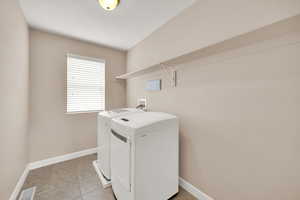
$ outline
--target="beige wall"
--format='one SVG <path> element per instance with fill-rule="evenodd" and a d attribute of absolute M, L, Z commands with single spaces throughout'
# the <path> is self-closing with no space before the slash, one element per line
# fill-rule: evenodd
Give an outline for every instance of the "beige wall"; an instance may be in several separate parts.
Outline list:
<path fill-rule="evenodd" d="M 126 104 L 125 86 L 125 82 L 121 81 L 116 81 L 114 77 L 125 72 L 126 62 L 126 52 L 115 50 L 60 36 L 34 30 L 30 30 L 30 80 L 31 89 L 30 96 L 30 162 L 35 161 L 87 149 L 96 147 L 96 113 L 80 114 L 65 114 L 66 106 L 66 55 L 68 53 L 84 56 L 106 59 L 107 96 L 107 109 L 122 107 Z"/>
<path fill-rule="evenodd" d="M 166 74 L 159 71 L 131 79 L 127 81 L 127 100 L 128 106 L 135 106 L 138 97 L 147 97 L 150 110 L 170 112 L 180 117 L 180 176 L 215 199 L 222 200 L 264 200 L 268 199 L 277 200 L 300 200 L 300 161 L 299 157 L 300 147 L 299 123 L 300 113 L 300 62 L 299 58 L 300 46 L 300 32 L 285 33 L 276 26 L 251 33 L 243 37 L 232 38 L 221 45 L 212 46 L 209 52 L 219 52 L 215 54 L 209 54 L 174 66 L 178 73 L 178 85 L 175 89 L 171 87 Z M 180 44 L 185 48 L 189 48 L 189 41 L 193 39 L 203 41 L 202 37 L 185 38 L 171 33 L 174 27 L 168 24 L 177 23 L 172 21 L 131 50 L 128 55 L 128 69 L 132 70 L 138 67 L 159 62 L 166 54 L 177 55 L 176 50 Z M 145 91 L 146 80 L 162 78 L 162 91 L 156 92 L 149 92 Z M 196 27 L 185 27 L 185 36 L 202 26 Z M 170 37 L 175 43 L 166 45 Z M 229 46 L 238 47 L 224 51 Z M 275 38 L 275 30 L 281 32 Z M 266 40 L 257 39 L 263 35 Z M 182 25 L 177 24 L 178 31 Z M 245 42 L 246 40 L 259 42 Z M 182 44 L 181 40 L 188 41 Z"/>
<path fill-rule="evenodd" d="M 0 8 L 0 90 L 1 94 L 0 101 L 0 199 L 7 200 L 11 194 L 28 161 L 27 152 L 27 138 L 28 102 L 29 67 L 28 62 L 29 53 L 28 44 L 28 28 L 18 4 L 18 0 L 2 0 Z"/>
<path fill-rule="evenodd" d="M 149 37 L 137 45 L 129 52 L 128 63 L 128 70 L 130 71 L 156 64 L 187 53 L 196 50 L 213 45 L 236 36 L 240 35 L 279 21 L 296 15 L 300 13 L 300 0 L 228 0 L 224 1 L 220 0 L 197 0 L 196 3 L 187 9 L 156 31 Z"/>

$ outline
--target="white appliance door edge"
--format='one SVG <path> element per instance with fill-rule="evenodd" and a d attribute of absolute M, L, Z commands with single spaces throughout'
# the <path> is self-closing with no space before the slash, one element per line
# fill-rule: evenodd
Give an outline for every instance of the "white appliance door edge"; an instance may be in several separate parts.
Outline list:
<path fill-rule="evenodd" d="M 113 130 L 111 130 L 112 132 L 111 142 L 112 146 L 111 145 L 112 157 L 113 177 L 118 180 L 123 187 L 129 192 L 131 191 L 131 146 L 130 142 L 127 138 Z"/>

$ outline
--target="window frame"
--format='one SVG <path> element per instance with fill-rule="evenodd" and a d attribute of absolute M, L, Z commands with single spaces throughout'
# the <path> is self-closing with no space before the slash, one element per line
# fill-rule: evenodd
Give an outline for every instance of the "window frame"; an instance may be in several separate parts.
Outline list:
<path fill-rule="evenodd" d="M 65 87 L 66 85 L 65 92 L 65 114 L 71 115 L 76 114 L 80 114 L 97 113 L 106 110 L 106 96 L 107 92 L 106 90 L 107 86 L 106 70 L 106 61 L 105 59 L 95 58 L 86 56 L 76 55 L 78 54 L 67 53 L 66 56 L 66 66 Z M 76 111 L 68 112 L 67 105 L 68 107 L 68 58 L 70 57 L 85 60 L 100 62 L 104 64 L 104 85 L 105 83 L 104 90 L 104 110 L 98 110 L 80 111 Z"/>

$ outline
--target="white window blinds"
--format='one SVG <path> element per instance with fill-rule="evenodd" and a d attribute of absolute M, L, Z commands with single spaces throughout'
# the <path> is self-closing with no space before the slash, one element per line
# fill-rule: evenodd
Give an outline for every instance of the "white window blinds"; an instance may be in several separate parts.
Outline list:
<path fill-rule="evenodd" d="M 87 112 L 100 111 L 105 109 L 105 62 L 100 60 L 71 55 L 67 55 L 67 113 L 78 112 Z"/>

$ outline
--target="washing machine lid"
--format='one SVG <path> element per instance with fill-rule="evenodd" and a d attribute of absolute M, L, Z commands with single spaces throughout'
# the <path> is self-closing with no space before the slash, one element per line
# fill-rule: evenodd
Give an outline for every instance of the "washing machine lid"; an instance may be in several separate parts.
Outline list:
<path fill-rule="evenodd" d="M 108 111 L 99 112 L 98 116 L 99 115 L 108 117 L 112 117 L 110 118 L 120 116 L 133 112 L 145 112 L 140 109 L 132 108 L 122 108 L 120 109 L 116 109 Z"/>
<path fill-rule="evenodd" d="M 159 112 L 140 112 L 138 113 L 132 113 L 122 117 L 122 116 L 114 118 L 113 121 L 121 126 L 133 129 L 137 129 L 141 128 L 160 122 L 173 119 L 177 119 L 177 117 L 173 115 L 167 113 Z"/>

